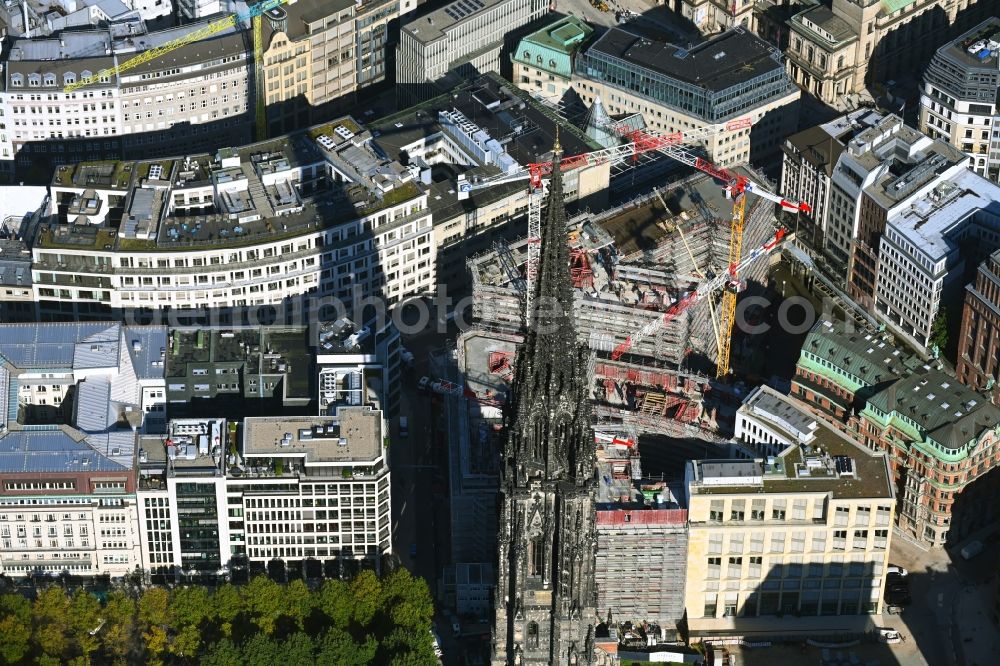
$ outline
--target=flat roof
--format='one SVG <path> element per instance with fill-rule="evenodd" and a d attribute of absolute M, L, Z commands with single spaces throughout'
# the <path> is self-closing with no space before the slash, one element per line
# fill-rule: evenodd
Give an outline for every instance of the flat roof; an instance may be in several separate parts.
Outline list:
<path fill-rule="evenodd" d="M 455 1 L 414 18 L 402 26 L 402 30 L 410 34 L 420 42 L 428 43 L 442 37 L 446 31 L 493 8 L 512 1 L 513 0 L 455 0 Z"/>
<path fill-rule="evenodd" d="M 817 5 L 798 13 L 792 17 L 793 28 L 799 25 L 827 41 L 838 46 L 857 38 L 857 32 L 843 19 L 834 13 L 826 5 Z"/>
<path fill-rule="evenodd" d="M 1000 18 L 992 16 L 939 49 L 938 53 L 946 54 L 958 62 L 966 66 L 987 69 L 993 72 L 997 71 L 1000 58 L 1000 51 L 996 47 L 1000 42 Z"/>
<path fill-rule="evenodd" d="M 732 29 L 690 48 L 684 48 L 668 42 L 653 41 L 619 28 L 612 27 L 593 43 L 588 52 L 597 51 L 680 81 L 714 92 L 718 92 L 783 67 L 774 48 L 756 36 L 742 29 Z"/>
<path fill-rule="evenodd" d="M 875 454 L 829 426 L 823 421 L 816 418 L 815 438 L 806 445 L 792 444 L 774 459 L 747 461 L 691 461 L 707 477 L 752 477 L 756 471 L 761 478 L 761 483 L 747 484 L 704 485 L 696 481 L 691 484 L 691 491 L 696 494 L 789 493 L 830 493 L 837 499 L 893 497 L 893 481 L 889 472 L 887 459 L 884 454 Z M 758 390 L 808 416 L 807 406 L 794 398 L 783 396 L 769 387 L 763 385 Z M 847 468 L 853 471 L 848 475 L 840 473 Z M 795 440 L 794 434 L 786 433 L 791 441 Z"/>
<path fill-rule="evenodd" d="M 958 226 L 981 211 L 988 211 L 994 220 L 1000 215 L 1000 186 L 969 170 L 964 170 L 955 177 L 942 182 L 893 216 L 886 222 L 935 263 L 957 249 L 960 240 L 954 237 L 961 230 Z"/>
<path fill-rule="evenodd" d="M 381 411 L 368 408 L 341 407 L 335 417 L 251 417 L 244 420 L 243 447 L 244 456 L 263 457 L 305 457 L 306 465 L 312 464 L 361 462 L 370 463 L 382 456 Z"/>

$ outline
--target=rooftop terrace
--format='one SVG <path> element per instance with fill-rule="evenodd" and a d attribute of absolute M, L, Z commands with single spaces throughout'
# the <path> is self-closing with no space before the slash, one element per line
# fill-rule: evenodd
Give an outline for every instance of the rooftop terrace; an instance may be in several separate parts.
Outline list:
<path fill-rule="evenodd" d="M 372 462 L 383 455 L 382 446 L 381 411 L 365 408 L 345 407 L 340 409 L 336 417 L 254 417 L 244 420 L 243 451 L 245 457 L 305 457 L 305 465 L 326 464 L 334 465 L 357 462 Z"/>
<path fill-rule="evenodd" d="M 780 420 L 801 424 L 807 421 L 815 422 L 814 437 L 806 444 L 792 444 L 775 458 L 748 460 L 692 461 L 696 475 L 690 489 L 695 494 L 774 493 L 830 493 L 838 499 L 892 497 L 894 493 L 886 456 L 872 453 L 845 436 L 813 418 L 797 400 L 782 396 L 765 385 L 750 396 L 742 409 L 746 409 L 757 398 L 756 405 L 770 408 L 781 407 L 768 422 L 790 442 L 799 442 L 799 433 L 794 429 L 783 429 Z M 766 406 L 758 401 L 762 394 L 768 396 Z"/>

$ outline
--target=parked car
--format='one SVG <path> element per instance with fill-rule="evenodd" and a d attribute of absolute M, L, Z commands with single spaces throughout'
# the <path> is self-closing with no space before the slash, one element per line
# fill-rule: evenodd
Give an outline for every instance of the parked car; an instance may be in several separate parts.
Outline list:
<path fill-rule="evenodd" d="M 908 592 L 891 592 L 887 591 L 884 598 L 887 604 L 894 606 L 906 606 L 910 604 L 912 600 Z"/>
<path fill-rule="evenodd" d="M 960 553 L 964 560 L 970 560 L 982 552 L 983 548 L 983 542 L 976 540 L 969 543 L 961 549 Z"/>
<path fill-rule="evenodd" d="M 904 577 L 908 576 L 908 570 L 900 566 L 892 564 L 889 564 L 887 568 L 887 573 L 890 575 L 895 574 Z"/>
<path fill-rule="evenodd" d="M 878 630 L 878 638 L 880 642 L 888 644 L 896 644 L 902 642 L 902 635 L 897 631 L 890 629 L 882 628 Z"/>

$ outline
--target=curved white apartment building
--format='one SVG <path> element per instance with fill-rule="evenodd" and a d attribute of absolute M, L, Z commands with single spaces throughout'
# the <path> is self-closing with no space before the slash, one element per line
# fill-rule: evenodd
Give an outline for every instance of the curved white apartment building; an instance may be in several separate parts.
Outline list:
<path fill-rule="evenodd" d="M 87 316 L 137 308 L 157 309 L 240 308 L 273 304 L 305 294 L 346 299 L 355 294 L 384 297 L 390 305 L 410 296 L 432 291 L 435 281 L 435 248 L 427 193 L 415 184 L 413 173 L 388 159 L 349 118 L 312 131 L 206 155 L 144 162 L 93 162 L 59 168 L 51 184 L 52 222 L 36 230 L 32 244 L 32 287 L 42 315 Z"/>

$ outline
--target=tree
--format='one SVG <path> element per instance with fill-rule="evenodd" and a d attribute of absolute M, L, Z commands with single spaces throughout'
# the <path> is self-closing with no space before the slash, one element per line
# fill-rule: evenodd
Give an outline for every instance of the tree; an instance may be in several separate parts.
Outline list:
<path fill-rule="evenodd" d="M 265 635 L 270 636 L 274 633 L 276 623 L 282 614 L 284 604 L 282 599 L 283 589 L 278 584 L 266 577 L 260 576 L 255 578 L 241 590 L 245 608 L 249 614 L 251 620 Z"/>
<path fill-rule="evenodd" d="M 319 649 L 316 656 L 316 664 L 336 664 L 340 666 L 361 666 L 372 663 L 375 657 L 378 646 L 376 639 L 370 635 L 366 637 L 365 643 L 359 645 L 346 630 L 331 626 L 319 642 Z"/>
<path fill-rule="evenodd" d="M 306 619 L 311 615 L 316 602 L 312 594 L 305 584 L 301 579 L 295 579 L 285 588 L 283 597 L 285 604 L 284 614 L 295 622 L 299 630 L 304 629 Z"/>
<path fill-rule="evenodd" d="M 343 581 L 335 579 L 326 579 L 319 592 L 318 604 L 323 613 L 329 618 L 332 626 L 337 628 L 346 630 L 349 626 L 352 615 L 352 603 L 348 585 Z"/>
<path fill-rule="evenodd" d="M 160 655 L 167 649 L 167 629 L 169 625 L 169 592 L 162 588 L 151 588 L 144 592 L 139 602 L 138 616 L 146 650 L 151 663 L 160 663 Z"/>
<path fill-rule="evenodd" d="M 114 590 L 109 594 L 103 613 L 105 623 L 99 635 L 103 644 L 105 657 L 116 665 L 125 665 L 129 660 L 129 655 L 138 651 L 135 630 L 136 601 L 124 590 Z"/>
<path fill-rule="evenodd" d="M 316 662 L 314 654 L 315 645 L 311 637 L 302 632 L 296 632 L 288 637 L 284 643 L 282 651 L 282 663 L 288 666 L 311 666 Z"/>
<path fill-rule="evenodd" d="M 392 626 L 411 630 L 419 635 L 427 635 L 434 613 L 433 601 L 424 579 L 414 579 L 406 568 L 398 568 L 382 582 L 382 611 L 388 616 Z"/>
<path fill-rule="evenodd" d="M 218 621 L 221 633 L 225 638 L 232 638 L 233 630 L 233 625 L 237 618 L 244 610 L 243 601 L 239 591 L 232 584 L 227 584 L 217 589 L 211 600 L 211 614 Z"/>
<path fill-rule="evenodd" d="M 182 657 L 193 657 L 198 654 L 201 645 L 202 625 L 205 618 L 210 614 L 211 610 L 208 591 L 202 587 L 182 587 L 174 590 L 170 597 L 169 608 L 169 616 L 170 626 L 176 633 L 168 648 L 172 654 Z"/>
<path fill-rule="evenodd" d="M 942 306 L 939 310 L 932 324 L 929 340 L 931 344 L 936 345 L 940 352 L 943 353 L 949 341 L 947 310 Z"/>
<path fill-rule="evenodd" d="M 367 627 L 372 621 L 381 604 L 382 588 L 381 583 L 375 574 L 369 570 L 364 570 L 350 584 L 350 595 L 353 600 L 353 620 L 362 627 Z"/>
<path fill-rule="evenodd" d="M 88 591 L 82 588 L 78 588 L 70 601 L 70 635 L 73 645 L 83 658 L 84 663 L 89 663 L 91 654 L 99 648 L 99 639 L 94 631 L 101 623 L 101 605 L 98 599 Z"/>
<path fill-rule="evenodd" d="M 0 597 L 0 659 L 7 664 L 17 663 L 26 657 L 30 649 L 31 629 L 31 605 L 25 598 L 18 594 L 5 594 Z"/>
<path fill-rule="evenodd" d="M 70 601 L 61 587 L 48 587 L 40 592 L 32 608 L 32 617 L 33 639 L 40 652 L 40 657 L 48 657 L 59 660 L 67 656 L 69 644 L 66 631 L 70 624 Z"/>
<path fill-rule="evenodd" d="M 247 666 L 271 666 L 284 663 L 284 656 L 282 652 L 282 646 L 263 633 L 253 635 L 241 648 L 242 659 L 241 663 Z"/>
<path fill-rule="evenodd" d="M 212 645 L 208 652 L 200 661 L 201 666 L 241 666 L 242 662 L 242 657 L 241 650 L 228 638 L 224 638 Z"/>

